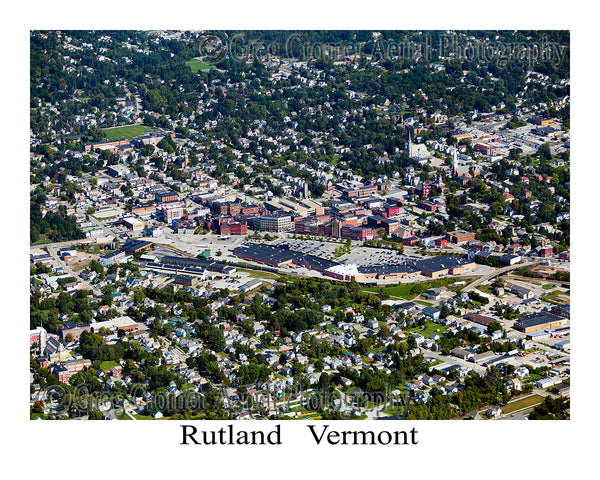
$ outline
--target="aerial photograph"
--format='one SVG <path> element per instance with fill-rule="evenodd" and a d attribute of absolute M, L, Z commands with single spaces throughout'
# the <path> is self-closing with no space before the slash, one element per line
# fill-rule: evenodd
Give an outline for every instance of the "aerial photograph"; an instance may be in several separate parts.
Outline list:
<path fill-rule="evenodd" d="M 570 31 L 556 30 L 30 30 L 29 36 L 29 319 L 30 420 L 434 420 L 570 420 Z"/>

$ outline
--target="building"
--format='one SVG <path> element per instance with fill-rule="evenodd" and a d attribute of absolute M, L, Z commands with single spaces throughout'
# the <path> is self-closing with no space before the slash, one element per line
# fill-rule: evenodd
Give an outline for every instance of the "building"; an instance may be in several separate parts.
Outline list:
<path fill-rule="evenodd" d="M 567 322 L 566 319 L 550 313 L 544 312 L 537 313 L 534 313 L 520 317 L 514 324 L 513 328 L 518 331 L 528 334 L 565 326 Z"/>
<path fill-rule="evenodd" d="M 491 323 L 495 322 L 500 323 L 499 321 L 493 318 L 485 316 L 471 312 L 468 312 L 465 316 L 466 319 L 473 322 L 488 327 Z"/>
<path fill-rule="evenodd" d="M 155 201 L 159 203 L 164 203 L 175 202 L 179 200 L 178 194 L 172 190 L 169 190 L 165 191 L 155 192 Z"/>
<path fill-rule="evenodd" d="M 121 220 L 121 223 L 128 229 L 134 232 L 139 232 L 143 231 L 145 225 L 143 224 L 145 223 L 140 220 L 133 217 L 126 217 Z"/>
<path fill-rule="evenodd" d="M 449 241 L 456 244 L 463 243 L 469 241 L 475 240 L 475 234 L 470 232 L 462 231 L 453 231 L 446 234 Z"/>
<path fill-rule="evenodd" d="M 510 290 L 510 292 L 518 296 L 519 298 L 524 299 L 530 299 L 535 297 L 535 293 L 531 290 L 525 287 L 513 284 L 506 284 L 506 288 Z"/>
<path fill-rule="evenodd" d="M 108 174 L 114 177 L 120 177 L 129 174 L 130 172 L 129 168 L 123 165 L 111 165 L 113 166 L 108 166 L 106 170 L 107 174 Z"/>
<path fill-rule="evenodd" d="M 58 333 L 61 339 L 71 341 L 75 340 L 75 341 L 79 340 L 81 334 L 85 331 L 90 332 L 90 325 L 80 325 L 73 322 L 67 322 L 59 328 Z"/>
<path fill-rule="evenodd" d="M 110 266 L 114 264 L 121 263 L 121 261 L 125 259 L 126 253 L 122 251 L 115 251 L 105 255 L 99 259 L 99 263 L 103 266 L 106 267 Z"/>
<path fill-rule="evenodd" d="M 259 228 L 261 231 L 282 232 L 289 231 L 293 229 L 293 223 L 290 215 L 283 215 L 279 216 L 273 215 L 265 215 L 260 217 L 259 222 Z"/>
<path fill-rule="evenodd" d="M 35 329 L 31 330 L 30 331 L 30 347 L 34 345 L 35 344 L 40 345 L 40 339 L 43 343 L 46 342 L 48 338 L 48 334 L 46 330 L 42 327 L 40 326 Z"/>
<path fill-rule="evenodd" d="M 240 292 L 248 292 L 253 290 L 257 288 L 263 284 L 263 281 L 259 279 L 253 279 L 241 286 L 239 289 Z"/>
<path fill-rule="evenodd" d="M 86 368 L 91 367 L 92 363 L 89 359 L 81 359 L 79 360 L 71 360 L 56 364 L 53 368 L 53 373 L 57 376 L 59 381 L 63 383 L 68 383 L 72 374 L 82 371 Z"/>
<path fill-rule="evenodd" d="M 103 328 L 107 329 L 113 332 L 118 332 L 119 330 L 126 331 L 130 331 L 137 330 L 138 324 L 128 316 L 121 316 L 108 320 L 100 322 L 95 322 L 90 324 L 90 331 L 93 333 L 97 333 Z"/>
<path fill-rule="evenodd" d="M 142 252 L 150 247 L 154 244 L 151 242 L 139 240 L 128 240 L 124 245 L 120 247 L 120 250 L 126 253 L 132 254 Z"/>
<path fill-rule="evenodd" d="M 174 220 L 182 218 L 184 214 L 182 206 L 178 202 L 174 202 L 170 204 L 165 204 L 157 207 L 157 213 L 160 220 L 166 223 L 170 224 Z"/>
<path fill-rule="evenodd" d="M 551 312 L 552 313 L 566 318 L 570 318 L 570 305 L 556 305 L 552 307 Z"/>
<path fill-rule="evenodd" d="M 429 317 L 435 320 L 439 319 L 441 312 L 438 308 L 430 306 L 423 308 L 422 312 L 424 315 Z"/>
<path fill-rule="evenodd" d="M 554 122 L 554 119 L 550 119 L 540 116 L 533 116 L 529 118 L 529 122 L 534 124 L 536 125 L 543 126 L 551 124 Z"/>
<path fill-rule="evenodd" d="M 247 226 L 246 222 L 231 222 L 225 223 L 220 225 L 220 235 L 231 235 L 244 236 L 248 234 Z"/>
<path fill-rule="evenodd" d="M 447 275 L 459 275 L 467 272 L 476 267 L 476 265 L 474 261 L 463 258 L 449 255 L 440 255 L 416 261 L 413 266 L 421 270 L 421 273 L 425 276 L 436 278 Z"/>
<path fill-rule="evenodd" d="M 197 285 L 199 280 L 197 276 L 182 274 L 178 274 L 174 276 L 174 283 L 179 285 L 188 286 L 192 286 L 192 287 Z"/>

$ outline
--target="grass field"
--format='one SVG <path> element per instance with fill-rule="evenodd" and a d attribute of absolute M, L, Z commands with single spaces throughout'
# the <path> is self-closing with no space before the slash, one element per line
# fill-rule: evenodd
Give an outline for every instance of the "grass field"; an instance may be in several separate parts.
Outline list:
<path fill-rule="evenodd" d="M 435 334 L 442 335 L 446 329 L 444 327 L 431 321 L 425 321 L 424 328 L 420 326 L 414 327 L 416 328 L 412 328 L 405 330 L 408 332 L 420 333 L 427 338 L 429 338 L 431 334 Z"/>
<path fill-rule="evenodd" d="M 395 285 L 383 287 L 383 291 L 387 293 L 392 297 L 400 298 L 408 300 L 414 297 L 410 295 L 410 291 L 414 284 L 399 284 Z M 378 294 L 379 290 L 376 288 L 364 288 L 363 290 L 371 293 Z"/>
<path fill-rule="evenodd" d="M 448 285 L 458 280 L 455 278 L 447 277 L 445 278 L 437 279 L 432 281 L 392 285 L 386 286 L 381 288 L 385 293 L 389 294 L 391 299 L 400 299 L 411 300 L 417 296 L 417 295 L 409 293 L 416 284 L 423 284 L 426 288 L 442 286 L 443 285 Z M 362 290 L 378 295 L 380 288 L 371 287 L 367 287 Z"/>
<path fill-rule="evenodd" d="M 157 129 L 143 125 L 125 125 L 127 126 L 115 127 L 103 129 L 106 139 L 110 141 L 124 138 L 129 139 L 144 134 L 144 132 L 148 132 Z"/>
<path fill-rule="evenodd" d="M 257 278 L 261 278 L 274 279 L 276 280 L 280 278 L 280 276 L 274 273 L 270 272 L 248 269 L 239 268 L 236 270 L 241 271 L 247 273 L 250 277 Z"/>
<path fill-rule="evenodd" d="M 193 73 L 197 73 L 199 71 L 208 71 L 212 69 L 214 67 L 205 63 L 200 60 L 194 58 L 185 62 L 191 69 Z"/>
<path fill-rule="evenodd" d="M 105 362 L 101 362 L 100 367 L 101 370 L 105 372 L 109 370 L 114 366 L 118 366 L 120 365 L 118 362 L 114 361 L 103 361 Z"/>
<path fill-rule="evenodd" d="M 540 403 L 543 401 L 543 397 L 539 395 L 531 395 L 533 396 L 526 397 L 522 399 L 509 403 L 502 408 L 503 412 L 508 414 L 525 408 L 531 407 Z"/>

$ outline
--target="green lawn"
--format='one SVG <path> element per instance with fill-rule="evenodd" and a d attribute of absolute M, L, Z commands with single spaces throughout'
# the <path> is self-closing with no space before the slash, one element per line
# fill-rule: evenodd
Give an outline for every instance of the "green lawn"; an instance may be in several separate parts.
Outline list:
<path fill-rule="evenodd" d="M 208 71 L 212 69 L 214 67 L 205 63 L 200 60 L 194 58 L 185 62 L 191 69 L 193 73 L 197 73 L 199 71 Z"/>
<path fill-rule="evenodd" d="M 503 412 L 508 414 L 519 410 L 539 404 L 543 401 L 543 397 L 536 394 L 531 396 L 520 399 L 509 403 L 503 407 L 501 407 Z"/>
<path fill-rule="evenodd" d="M 118 362 L 114 361 L 103 361 L 105 362 L 101 362 L 100 367 L 101 370 L 105 372 L 109 370 L 114 366 L 118 366 L 120 365 Z"/>
<path fill-rule="evenodd" d="M 148 132 L 157 129 L 143 125 L 125 125 L 127 126 L 115 127 L 103 129 L 105 136 L 107 140 L 115 140 L 124 138 L 129 139 L 144 134 L 144 132 Z"/>
<path fill-rule="evenodd" d="M 121 411 L 121 412 L 116 413 L 115 416 L 118 420 L 133 420 L 131 417 L 124 412 Z"/>
<path fill-rule="evenodd" d="M 383 291 L 387 293 L 392 297 L 400 298 L 408 300 L 412 298 L 410 291 L 414 284 L 399 284 L 395 285 L 383 287 Z M 378 295 L 380 291 L 376 288 L 369 287 L 362 290 Z"/>
<path fill-rule="evenodd" d="M 427 338 L 433 333 L 437 334 L 441 336 L 445 332 L 445 327 L 441 325 L 428 320 L 424 324 L 425 329 L 420 326 L 405 330 L 408 332 L 420 333 Z"/>
<path fill-rule="evenodd" d="M 542 285 L 542 288 L 548 290 L 550 290 L 555 287 L 554 286 L 553 284 L 546 284 Z"/>
<path fill-rule="evenodd" d="M 433 303 L 421 300 L 415 300 L 414 303 L 417 303 L 425 306 L 429 306 L 433 305 Z"/>
<path fill-rule="evenodd" d="M 238 268 L 237 271 L 242 271 L 248 273 L 250 277 L 259 278 L 275 279 L 279 279 L 279 275 L 275 274 L 275 273 L 257 270 L 248 269 L 244 269 Z"/>
<path fill-rule="evenodd" d="M 135 413 L 135 414 L 132 415 L 138 420 L 153 420 L 153 417 L 150 415 L 143 415 Z"/>
<path fill-rule="evenodd" d="M 389 285 L 381 288 L 385 293 L 389 294 L 391 299 L 399 299 L 411 300 L 417 296 L 410 293 L 411 289 L 416 285 L 422 284 L 425 288 L 438 287 L 451 284 L 459 280 L 457 277 L 446 277 L 440 279 L 432 280 L 424 282 L 420 282 L 404 284 Z M 362 290 L 378 295 L 380 288 L 371 287 L 367 287 Z"/>

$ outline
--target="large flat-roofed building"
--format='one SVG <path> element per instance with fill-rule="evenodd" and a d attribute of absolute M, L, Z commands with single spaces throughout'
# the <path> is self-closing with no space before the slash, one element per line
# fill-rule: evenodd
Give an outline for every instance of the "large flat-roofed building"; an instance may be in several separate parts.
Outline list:
<path fill-rule="evenodd" d="M 441 255 L 417 261 L 413 264 L 416 268 L 420 269 L 422 274 L 432 278 L 436 278 L 445 275 L 457 275 L 465 273 L 472 269 L 477 265 L 471 260 L 465 258 L 447 255 Z"/>
<path fill-rule="evenodd" d="M 141 232 L 144 228 L 144 222 L 134 217 L 126 217 L 121 220 L 121 223 L 128 229 L 134 232 Z"/>
<path fill-rule="evenodd" d="M 462 231 L 458 230 L 460 231 L 447 232 L 447 239 L 452 243 L 456 244 L 474 240 L 475 238 L 475 234 L 471 232 Z"/>
<path fill-rule="evenodd" d="M 129 240 L 119 248 L 122 251 L 131 254 L 141 252 L 151 247 L 154 244 L 151 242 L 139 240 Z"/>
<path fill-rule="evenodd" d="M 123 165 L 111 165 L 113 166 L 108 166 L 106 172 L 110 175 L 114 177 L 118 177 L 126 175 L 130 173 L 130 169 Z"/>
<path fill-rule="evenodd" d="M 138 325 L 134 320 L 127 316 L 121 316 L 108 320 L 100 322 L 94 322 L 89 325 L 90 331 L 94 333 L 98 333 L 101 328 L 105 328 L 111 331 L 115 332 L 119 330 L 128 331 L 136 330 Z"/>
<path fill-rule="evenodd" d="M 554 123 L 554 119 L 550 118 L 546 118 L 541 116 L 536 115 L 529 118 L 529 122 L 534 124 L 537 125 L 543 126 L 548 125 Z"/>
<path fill-rule="evenodd" d="M 366 185 L 368 186 L 352 187 L 343 189 L 343 195 L 347 198 L 360 198 L 369 196 L 375 194 L 377 191 L 377 186 L 373 185 Z"/>
<path fill-rule="evenodd" d="M 174 278 L 174 283 L 179 285 L 188 286 L 196 286 L 199 280 L 197 276 L 190 275 L 184 274 L 177 274 Z"/>
<path fill-rule="evenodd" d="M 165 191 L 160 191 L 155 193 L 155 200 L 160 203 L 162 203 L 175 202 L 179 200 L 178 194 L 175 192 L 171 190 L 167 190 Z"/>
<path fill-rule="evenodd" d="M 567 319 L 558 316 L 547 312 L 541 312 L 537 313 L 534 313 L 520 317 L 514 324 L 513 328 L 524 333 L 532 333 L 564 326 L 567 324 Z"/>
<path fill-rule="evenodd" d="M 488 327 L 491 323 L 496 322 L 501 323 L 500 321 L 493 318 L 478 314 L 472 312 L 468 312 L 465 316 L 466 319 L 478 324 Z"/>

